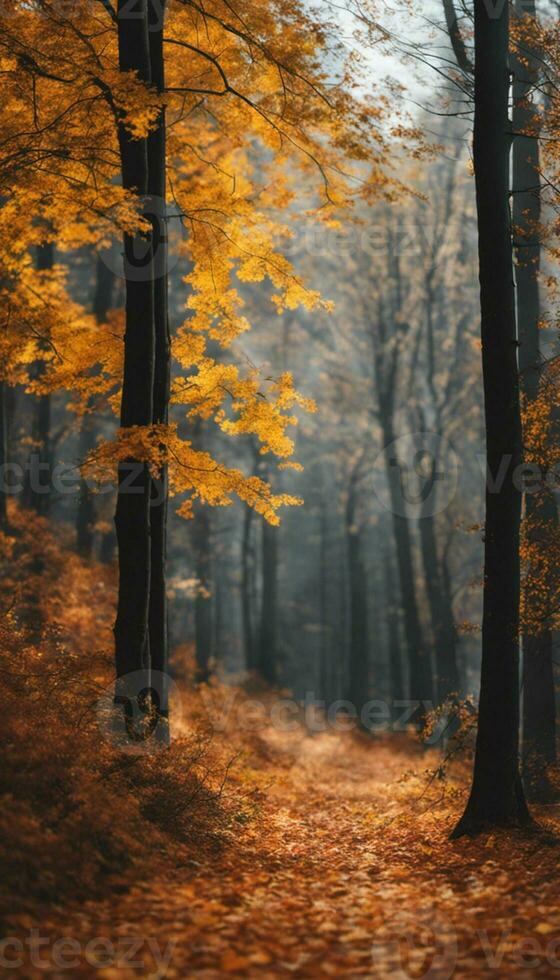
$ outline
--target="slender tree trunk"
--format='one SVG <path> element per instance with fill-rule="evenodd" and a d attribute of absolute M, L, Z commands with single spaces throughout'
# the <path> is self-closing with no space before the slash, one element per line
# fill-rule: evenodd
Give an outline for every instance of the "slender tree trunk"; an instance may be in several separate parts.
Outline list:
<path fill-rule="evenodd" d="M 215 568 L 213 577 L 214 589 L 214 601 L 212 604 L 212 644 L 214 667 L 216 671 L 219 669 L 220 660 L 224 661 L 223 654 L 223 636 L 224 606 L 226 601 L 227 591 L 225 587 L 224 579 L 220 572 L 220 568 Z"/>
<path fill-rule="evenodd" d="M 147 465 L 131 458 L 119 465 L 119 480 L 115 521 L 119 556 L 119 581 L 117 615 L 114 629 L 117 679 L 115 701 L 124 706 L 127 719 L 132 717 L 140 693 L 149 690 L 149 644 L 148 621 L 150 590 L 150 496 L 151 482 Z M 152 425 L 155 344 L 154 329 L 154 301 L 151 235 L 137 233 L 124 235 L 125 310 L 124 367 L 120 423 L 122 428 Z M 121 72 L 134 71 L 143 82 L 150 83 L 151 77 L 146 0 L 138 0 L 132 17 L 128 0 L 118 0 L 118 21 L 119 68 Z M 146 198 L 148 190 L 148 155 L 146 138 L 134 139 L 121 118 L 118 129 L 123 186 L 139 196 L 142 214 L 149 214 Z"/>
<path fill-rule="evenodd" d="M 51 497 L 50 491 L 52 474 L 51 469 L 52 460 L 50 436 L 51 432 L 51 394 L 33 395 L 31 432 L 33 444 L 33 451 L 29 461 L 30 469 L 26 478 L 23 497 L 25 506 L 32 507 L 39 515 L 46 515 L 50 509 Z M 38 245 L 36 253 L 36 266 L 38 271 L 51 271 L 54 264 L 54 245 L 50 242 Z M 44 362 L 40 360 L 33 366 L 33 375 L 37 379 L 44 373 Z"/>
<path fill-rule="evenodd" d="M 400 469 L 386 456 L 386 473 L 392 501 L 392 524 L 398 569 L 409 674 L 409 696 L 411 700 L 421 702 L 415 717 L 419 723 L 424 712 L 422 705 L 426 702 L 431 702 L 433 698 L 431 664 L 424 640 L 421 626 L 416 594 L 409 521 L 402 513 L 402 496 L 400 490 Z M 383 428 L 384 446 L 390 446 L 395 438 L 392 427 L 386 419 Z"/>
<path fill-rule="evenodd" d="M 507 3 L 492 11 L 483 0 L 475 0 L 475 111 L 473 147 L 477 203 L 482 352 L 488 478 L 486 492 L 486 506 L 481 685 L 473 783 L 466 809 L 452 836 L 474 833 L 487 826 L 501 826 L 528 822 L 529 817 L 519 773 L 519 540 L 521 497 L 512 476 L 522 459 L 511 233 L 508 203 L 509 187 L 509 70 L 508 66 L 509 10 Z M 504 478 L 500 486 L 491 484 L 499 469 Z"/>
<path fill-rule="evenodd" d="M 405 686 L 402 667 L 400 636 L 397 593 L 397 588 L 391 554 L 386 553 L 384 562 L 385 576 L 385 595 L 387 619 L 390 686 L 392 702 L 401 701 L 405 698 Z"/>
<path fill-rule="evenodd" d="M 241 605 L 245 666 L 248 671 L 255 671 L 257 667 L 253 627 L 252 584 L 254 555 L 252 545 L 253 509 L 245 504 L 244 508 L 241 559 L 242 578 L 241 583 Z"/>
<path fill-rule="evenodd" d="M 449 595 L 445 587 L 444 575 L 440 558 L 438 554 L 435 521 L 432 513 L 422 513 L 419 524 L 422 559 L 433 634 L 436 670 L 436 688 L 438 703 L 442 703 L 452 693 L 457 693 L 459 689 L 459 679 L 456 655 L 456 635 L 453 611 Z M 427 495 L 425 499 L 429 501 L 431 496 Z"/>
<path fill-rule="evenodd" d="M 114 561 L 116 545 L 117 545 L 116 536 L 113 529 L 110 530 L 103 534 L 100 547 L 100 561 L 105 564 L 110 565 Z"/>
<path fill-rule="evenodd" d="M 8 525 L 7 502 L 7 494 L 6 490 L 8 477 L 5 468 L 9 461 L 9 455 L 7 389 L 7 385 L 5 381 L 0 381 L 0 477 L 1 481 L 0 494 L 0 529 L 5 530 Z"/>
<path fill-rule="evenodd" d="M 170 342 L 168 308 L 166 183 L 166 130 L 165 107 L 158 116 L 157 125 L 148 138 L 148 191 L 154 226 L 154 299 L 155 359 L 153 405 L 153 423 L 167 425 L 170 387 Z M 149 634 L 153 695 L 157 700 L 157 709 L 160 717 L 167 720 L 169 715 L 168 692 L 168 616 L 166 590 L 166 566 L 168 487 L 167 467 L 165 465 L 151 485 L 151 566 L 149 620 Z M 165 8 L 164 0 L 148 0 L 149 44 L 152 83 L 160 94 L 164 92 L 163 24 Z M 167 741 L 170 733 L 165 726 L 158 732 Z"/>
<path fill-rule="evenodd" d="M 550 630 L 543 635 L 524 637 L 524 659 L 523 682 L 524 716 L 523 766 L 524 784 L 530 799 L 542 802 L 549 802 L 553 799 L 557 799 L 558 792 L 553 789 L 548 774 L 549 767 L 555 764 L 557 758 L 555 733 L 556 711 L 552 653 L 552 638 Z"/>
<path fill-rule="evenodd" d="M 319 603 L 321 636 L 320 642 L 318 679 L 320 694 L 328 706 L 332 696 L 330 650 L 330 626 L 328 608 L 328 583 L 327 579 L 328 557 L 328 524 L 326 503 L 322 500 L 320 514 L 320 542 L 318 579 L 319 583 Z"/>
<path fill-rule="evenodd" d="M 202 505 L 196 508 L 192 526 L 192 537 L 195 560 L 195 570 L 197 581 L 197 592 L 195 600 L 195 635 L 196 679 L 198 683 L 204 683 L 208 681 L 211 672 L 210 668 L 212 655 L 212 595 L 213 589 L 210 538 L 210 515 L 206 506 Z"/>
<path fill-rule="evenodd" d="M 211 532 L 211 520 L 208 506 L 196 501 L 191 526 L 191 540 L 194 558 L 195 574 L 197 581 L 197 588 L 194 607 L 195 629 L 195 679 L 197 683 L 204 683 L 209 680 L 211 673 L 211 664 L 213 652 L 213 628 L 212 605 L 214 594 L 214 587 L 212 569 Z M 203 450 L 204 426 L 203 420 L 197 419 L 194 423 L 192 431 L 192 446 L 199 450 Z"/>
<path fill-rule="evenodd" d="M 541 201 L 539 148 L 537 111 L 531 100 L 532 89 L 538 78 L 538 53 L 531 50 L 529 42 L 524 41 L 522 58 L 516 57 L 514 64 L 513 105 L 513 216 L 516 268 L 516 290 L 519 342 L 519 366 L 522 392 L 527 406 L 536 400 L 539 391 L 540 361 L 539 336 L 540 304 L 539 286 Z M 555 735 L 556 723 L 551 631 L 545 623 L 537 633 L 523 636 L 523 770 L 526 793 L 534 798 L 552 799 L 554 794 L 546 770 L 556 759 Z M 542 492 L 525 494 L 524 520 L 529 540 L 543 534 L 543 520 L 552 528 L 558 523 L 557 509 L 553 499 Z M 536 15 L 535 3 L 529 2 L 515 3 L 516 15 L 534 19 Z"/>
<path fill-rule="evenodd" d="M 81 480 L 76 519 L 76 538 L 78 551 L 84 558 L 90 558 L 92 553 L 94 536 L 94 527 L 96 512 L 94 494 L 85 480 Z M 97 253 L 96 260 L 95 286 L 92 307 L 97 324 L 101 324 L 106 321 L 108 312 L 111 307 L 114 284 L 114 275 L 112 271 L 99 253 Z M 81 422 L 79 445 L 79 457 L 82 462 L 95 445 L 95 429 L 94 420 L 91 412 L 85 415 Z"/>
<path fill-rule="evenodd" d="M 261 545 L 262 565 L 262 586 L 258 660 L 259 672 L 263 679 L 270 684 L 274 684 L 278 679 L 277 652 L 277 565 L 278 561 L 277 546 L 277 529 L 263 520 Z"/>
<path fill-rule="evenodd" d="M 359 716 L 362 708 L 368 699 L 369 677 L 369 667 L 368 656 L 369 652 L 368 631 L 367 586 L 359 529 L 356 525 L 356 491 L 354 476 L 349 484 L 345 515 L 345 527 L 348 557 L 348 570 L 350 605 L 349 666 L 349 698 Z"/>
<path fill-rule="evenodd" d="M 525 603 L 527 608 L 542 610 L 544 620 L 534 632 L 524 634 L 523 642 L 523 776 L 526 793 L 530 799 L 541 802 L 552 802 L 558 798 L 558 792 L 555 788 L 548 772 L 557 760 L 556 743 L 556 704 L 553 662 L 553 640 L 552 631 L 546 622 L 555 612 L 547 607 L 546 598 L 555 594 L 548 580 L 557 572 L 551 571 L 546 555 L 546 551 L 551 529 L 558 520 L 557 505 L 553 494 L 541 490 L 534 496 L 526 494 L 526 504 L 531 500 L 529 517 L 525 517 L 532 522 L 528 532 L 537 553 L 543 556 L 542 561 L 535 557 L 538 567 L 530 567 L 525 578 Z"/>

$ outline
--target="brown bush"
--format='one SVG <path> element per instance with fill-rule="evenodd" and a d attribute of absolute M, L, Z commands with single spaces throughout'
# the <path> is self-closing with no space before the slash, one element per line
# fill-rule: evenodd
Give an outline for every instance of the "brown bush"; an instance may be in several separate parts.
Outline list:
<path fill-rule="evenodd" d="M 169 749 L 152 747 L 145 754 L 129 755 L 115 745 L 100 722 L 98 704 L 111 688 L 112 666 L 110 632 L 114 610 L 114 574 L 101 565 L 89 566 L 55 540 L 45 521 L 12 511 L 14 534 L 2 540 L 2 584 L 0 588 L 0 673 L 3 691 L 0 730 L 3 748 L 0 769 L 0 904 L 11 911 L 30 902 L 77 899 L 124 887 L 149 868 L 152 875 L 158 864 L 177 859 L 177 851 L 222 846 L 242 812 L 245 820 L 253 804 L 246 804 L 244 786 L 234 780 L 224 793 L 233 750 L 220 747 L 210 735 L 185 727 Z"/>

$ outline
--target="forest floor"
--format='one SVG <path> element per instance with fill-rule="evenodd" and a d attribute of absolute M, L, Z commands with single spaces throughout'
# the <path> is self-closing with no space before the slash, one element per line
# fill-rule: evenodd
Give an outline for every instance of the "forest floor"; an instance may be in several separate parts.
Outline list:
<path fill-rule="evenodd" d="M 457 802 L 424 800 L 426 756 L 406 740 L 375 743 L 353 735 L 280 735 L 271 729 L 260 735 L 261 772 L 268 785 L 253 825 L 226 846 L 206 849 L 151 880 L 132 883 L 129 890 L 63 909 L 52 906 L 41 923 L 43 967 L 27 964 L 23 976 L 95 976 L 102 980 L 133 977 L 195 977 L 207 980 L 223 977 L 360 977 L 433 978 L 491 976 L 556 976 L 560 970 L 560 890 L 557 847 L 530 836 L 507 834 L 449 843 L 447 837 L 457 813 Z M 78 943 L 64 954 L 75 968 L 54 969 L 52 950 L 62 936 Z M 29 917 L 15 916 L 18 927 L 33 925 Z"/>
<path fill-rule="evenodd" d="M 0 944 L 0 964 L 7 976 L 127 980 L 131 978 L 321 977 L 424 978 L 557 976 L 560 971 L 560 849 L 553 835 L 560 832 L 560 806 L 534 811 L 550 833 L 502 833 L 450 842 L 448 836 L 464 805 L 471 762 L 465 758 L 441 779 L 439 751 L 423 749 L 411 734 L 374 737 L 340 731 L 311 732 L 300 723 L 289 726 L 270 723 L 274 694 L 259 692 L 264 713 L 255 725 L 255 694 L 218 684 L 197 691 L 184 679 L 175 696 L 175 741 L 170 749 L 130 758 L 108 743 L 91 707 L 111 672 L 110 629 L 114 606 L 114 580 L 104 567 L 85 565 L 45 526 L 14 514 L 12 552 L 0 579 L 0 597 L 7 610 L 0 622 L 0 665 L 4 689 L 0 729 L 6 728 L 0 772 L 0 908 L 6 940 Z M 50 622 L 38 641 L 19 625 L 19 609 Z M 41 563 L 32 551 L 40 537 Z"/>

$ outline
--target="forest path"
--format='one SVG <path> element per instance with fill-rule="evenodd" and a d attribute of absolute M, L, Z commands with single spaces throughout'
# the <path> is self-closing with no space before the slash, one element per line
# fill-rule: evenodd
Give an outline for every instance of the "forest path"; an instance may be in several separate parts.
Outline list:
<path fill-rule="evenodd" d="M 560 969 L 560 889 L 556 878 L 559 851 L 533 839 L 511 836 L 448 843 L 447 837 L 459 805 L 442 798 L 439 787 L 430 801 L 425 770 L 439 758 L 403 740 L 372 741 L 352 734 L 288 734 L 269 729 L 261 735 L 260 756 L 264 777 L 271 777 L 260 818 L 242 832 L 238 842 L 177 866 L 170 877 L 146 882 L 103 902 L 88 902 L 64 920 L 47 923 L 46 934 L 77 937 L 82 949 L 98 936 L 103 940 L 71 976 L 95 976 L 102 980 L 126 980 L 130 977 L 195 977 L 207 980 L 224 977 L 359 977 L 434 978 L 487 976 L 557 976 Z M 521 958 L 530 939 L 528 964 Z"/>

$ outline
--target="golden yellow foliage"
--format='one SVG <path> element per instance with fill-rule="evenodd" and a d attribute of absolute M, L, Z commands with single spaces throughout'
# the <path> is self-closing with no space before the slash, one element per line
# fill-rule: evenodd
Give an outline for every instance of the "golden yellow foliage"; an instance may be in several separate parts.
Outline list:
<path fill-rule="evenodd" d="M 293 409 L 313 410 L 312 403 L 297 393 L 290 375 L 262 379 L 256 367 L 247 368 L 241 340 L 251 325 L 244 313 L 243 290 L 258 285 L 269 294 L 271 316 L 301 307 L 310 312 L 329 309 L 329 303 L 308 287 L 284 252 L 305 222 L 328 227 L 349 219 L 354 202 L 396 192 L 382 165 L 388 147 L 382 131 L 383 100 L 355 94 L 359 85 L 358 68 L 340 46 L 337 24 L 320 19 L 301 0 L 248 0 L 240 17 L 225 0 L 169 2 L 165 23 L 166 92 L 160 97 L 133 73 L 119 70 L 116 27 L 108 6 L 80 0 L 63 10 L 49 0 L 37 6 L 14 0 L 0 11 L 0 91 L 5 107 L 0 124 L 0 274 L 5 327 L 0 337 L 1 377 L 35 392 L 68 391 L 74 412 L 88 412 L 106 402 L 117 410 L 122 371 L 122 324 L 114 318 L 99 326 L 69 295 L 62 265 L 41 275 L 33 269 L 29 249 L 48 240 L 56 243 L 58 257 L 86 245 L 97 249 L 142 225 L 136 197 L 120 187 L 118 121 L 137 138 L 149 133 L 163 104 L 167 117 L 169 228 L 186 233 L 181 248 L 191 267 L 185 278 L 185 320 L 174 336 L 173 352 L 178 368 L 173 385 L 173 403 L 186 406 L 188 418 L 212 419 L 227 436 L 252 436 L 285 467 L 294 447 L 286 430 L 298 421 Z M 210 479 L 207 465 L 197 467 L 189 440 L 181 448 L 176 426 L 144 433 L 141 447 L 128 431 L 99 449 L 96 459 L 114 463 L 133 448 L 153 454 L 158 439 L 166 443 L 168 463 L 175 468 L 174 489 L 214 504 L 228 502 L 233 491 L 274 521 L 279 502 L 294 502 L 215 462 Z"/>

